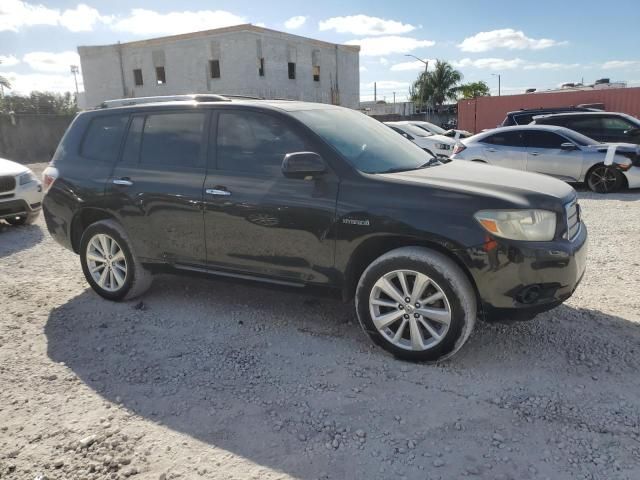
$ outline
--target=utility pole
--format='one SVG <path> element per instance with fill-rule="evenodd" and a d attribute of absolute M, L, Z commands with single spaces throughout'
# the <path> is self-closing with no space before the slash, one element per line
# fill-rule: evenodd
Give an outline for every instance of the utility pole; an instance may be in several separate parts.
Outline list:
<path fill-rule="evenodd" d="M 377 82 L 374 82 L 374 103 L 377 102 Z"/>
<path fill-rule="evenodd" d="M 425 94 L 425 83 L 427 78 L 429 62 L 411 54 L 405 54 L 405 56 L 414 58 L 419 61 L 425 64 L 425 70 L 423 76 L 423 80 L 421 88 L 420 101 L 421 105 L 425 112 L 425 121 L 427 117 L 427 115 L 425 105 L 424 92 Z"/>
<path fill-rule="evenodd" d="M 79 92 L 77 79 L 77 75 L 79 72 L 79 67 L 76 65 L 70 65 L 70 70 L 74 77 L 76 94 L 76 106 L 78 102 Z"/>
<path fill-rule="evenodd" d="M 396 92 L 393 92 L 393 103 L 395 106 L 396 100 Z"/>
<path fill-rule="evenodd" d="M 498 80 L 498 96 L 501 96 L 501 74 L 496 74 L 492 73 L 491 75 L 493 76 L 497 76 Z"/>

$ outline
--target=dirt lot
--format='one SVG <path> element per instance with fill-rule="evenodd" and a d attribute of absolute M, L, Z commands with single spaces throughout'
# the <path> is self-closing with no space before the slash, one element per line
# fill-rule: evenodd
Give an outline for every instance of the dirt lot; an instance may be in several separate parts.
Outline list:
<path fill-rule="evenodd" d="M 640 192 L 600 196 L 581 191 L 581 204 L 591 234 L 588 270 L 583 283 L 567 304 L 530 322 L 509 326 L 480 324 L 464 349 L 455 358 L 437 367 L 398 362 L 370 344 L 355 321 L 352 305 L 228 281 L 161 276 L 141 302 L 108 303 L 90 291 L 83 278 L 77 257 L 50 240 L 42 219 L 36 225 L 19 228 L 0 225 L 0 478 L 5 479 L 289 479 L 453 479 L 463 477 L 494 479 L 640 479 Z"/>

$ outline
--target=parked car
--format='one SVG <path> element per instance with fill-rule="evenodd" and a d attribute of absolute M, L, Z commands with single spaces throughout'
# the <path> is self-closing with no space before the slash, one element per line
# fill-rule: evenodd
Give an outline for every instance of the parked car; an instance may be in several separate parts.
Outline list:
<path fill-rule="evenodd" d="M 632 144 L 617 144 L 612 166 L 605 165 L 605 159 L 609 145 L 600 143 L 577 132 L 561 127 L 541 125 L 521 126 L 499 128 L 478 134 L 462 141 L 456 148 L 451 158 L 455 160 L 468 160 L 532 172 L 547 174 L 568 182 L 586 182 L 591 190 L 601 193 L 614 192 L 623 187 L 635 188 L 640 187 L 640 147 Z"/>
<path fill-rule="evenodd" d="M 472 135 L 471 132 L 465 131 L 467 130 L 449 129 L 447 130 L 432 123 L 424 121 L 410 121 L 409 123 L 422 129 L 432 134 L 437 135 L 441 135 L 452 138 L 456 138 L 456 134 L 460 138 L 466 138 Z"/>
<path fill-rule="evenodd" d="M 3 219 L 12 225 L 21 225 L 33 223 L 39 215 L 41 210 L 42 192 L 42 187 L 40 181 L 28 167 L 9 160 L 0 158 L 0 219 Z"/>
<path fill-rule="evenodd" d="M 375 343 L 404 360 L 436 361 L 453 355 L 468 339 L 478 315 L 488 320 L 526 318 L 557 306 L 572 295 L 585 270 L 587 231 L 580 218 L 575 191 L 569 185 L 548 177 L 461 162 L 441 163 L 379 122 L 353 110 L 329 105 L 288 101 L 221 99 L 215 102 L 177 101 L 80 112 L 68 129 L 43 177 L 48 189 L 44 199 L 45 218 L 51 236 L 80 256 L 81 267 L 90 286 L 105 299 L 116 300 L 138 296 L 149 286 L 153 272 L 205 273 L 295 287 L 324 287 L 348 300 L 355 297 L 356 312 L 362 327 Z"/>
<path fill-rule="evenodd" d="M 498 127 L 503 126 L 525 125 L 531 123 L 533 117 L 542 115 L 551 114 L 571 112 L 583 112 L 600 111 L 596 109 L 584 107 L 558 107 L 556 108 L 546 108 L 524 109 L 508 112 L 503 121 Z"/>
<path fill-rule="evenodd" d="M 433 134 L 415 125 L 408 121 L 400 121 L 396 122 L 383 122 L 390 128 L 414 143 L 434 157 L 443 158 L 448 158 L 451 154 L 456 143 L 455 139 L 442 135 Z"/>
<path fill-rule="evenodd" d="M 532 124 L 543 125 L 553 125 L 565 127 L 578 132 L 600 142 L 622 142 L 640 144 L 640 120 L 632 116 L 623 113 L 609 112 L 583 112 L 581 113 L 574 113 L 547 115 L 540 115 L 533 118 Z"/>

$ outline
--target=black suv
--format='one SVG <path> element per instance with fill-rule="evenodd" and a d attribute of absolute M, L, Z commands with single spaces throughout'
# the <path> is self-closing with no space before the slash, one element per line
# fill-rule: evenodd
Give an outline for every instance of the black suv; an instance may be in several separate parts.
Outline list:
<path fill-rule="evenodd" d="M 520 109 L 520 110 L 508 112 L 503 121 L 499 126 L 503 126 L 525 125 L 531 123 L 534 116 L 574 112 L 594 112 L 600 110 L 584 107 L 554 107 L 552 108 Z"/>
<path fill-rule="evenodd" d="M 624 113 L 608 112 L 583 112 L 581 113 L 571 113 L 535 116 L 532 123 L 540 125 L 553 125 L 565 127 L 578 132 L 599 142 L 616 143 L 629 143 L 640 144 L 640 120 Z"/>
<path fill-rule="evenodd" d="M 66 133 L 43 177 L 47 191 L 43 204 L 48 230 L 58 242 L 79 254 L 86 280 L 99 295 L 112 300 L 131 298 L 147 289 L 153 271 L 201 272 L 299 287 L 319 285 L 340 293 L 345 300 L 355 297 L 358 319 L 373 341 L 397 356 L 413 360 L 438 360 L 454 354 L 468 338 L 479 314 L 489 319 L 527 317 L 554 307 L 571 296 L 584 272 L 587 232 L 580 219 L 575 190 L 563 182 L 544 176 L 465 162 L 441 163 L 378 121 L 352 110 L 328 105 L 287 101 L 221 99 L 217 101 L 180 101 L 102 109 L 79 114 Z"/>

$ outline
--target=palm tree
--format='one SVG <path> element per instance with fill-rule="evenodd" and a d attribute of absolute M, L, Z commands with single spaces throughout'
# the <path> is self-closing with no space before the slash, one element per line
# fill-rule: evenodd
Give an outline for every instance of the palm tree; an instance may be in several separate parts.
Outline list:
<path fill-rule="evenodd" d="M 11 89 L 11 85 L 8 79 L 5 77 L 1 75 L 0 76 L 0 92 L 4 93 L 3 90 L 4 88 Z M 0 63 L 2 63 L 1 60 Z"/>
<path fill-rule="evenodd" d="M 456 100 L 458 93 L 458 85 L 462 79 L 462 74 L 446 61 L 436 60 L 436 62 L 434 70 L 426 73 L 422 72 L 410 89 L 410 95 L 413 101 L 418 102 L 422 99 L 427 103 L 435 106 L 439 106 L 443 104 L 448 100 Z"/>
<path fill-rule="evenodd" d="M 464 99 L 472 99 L 481 96 L 490 96 L 490 91 L 489 86 L 483 81 L 476 82 L 472 82 L 464 84 L 459 87 L 459 91 Z"/>

